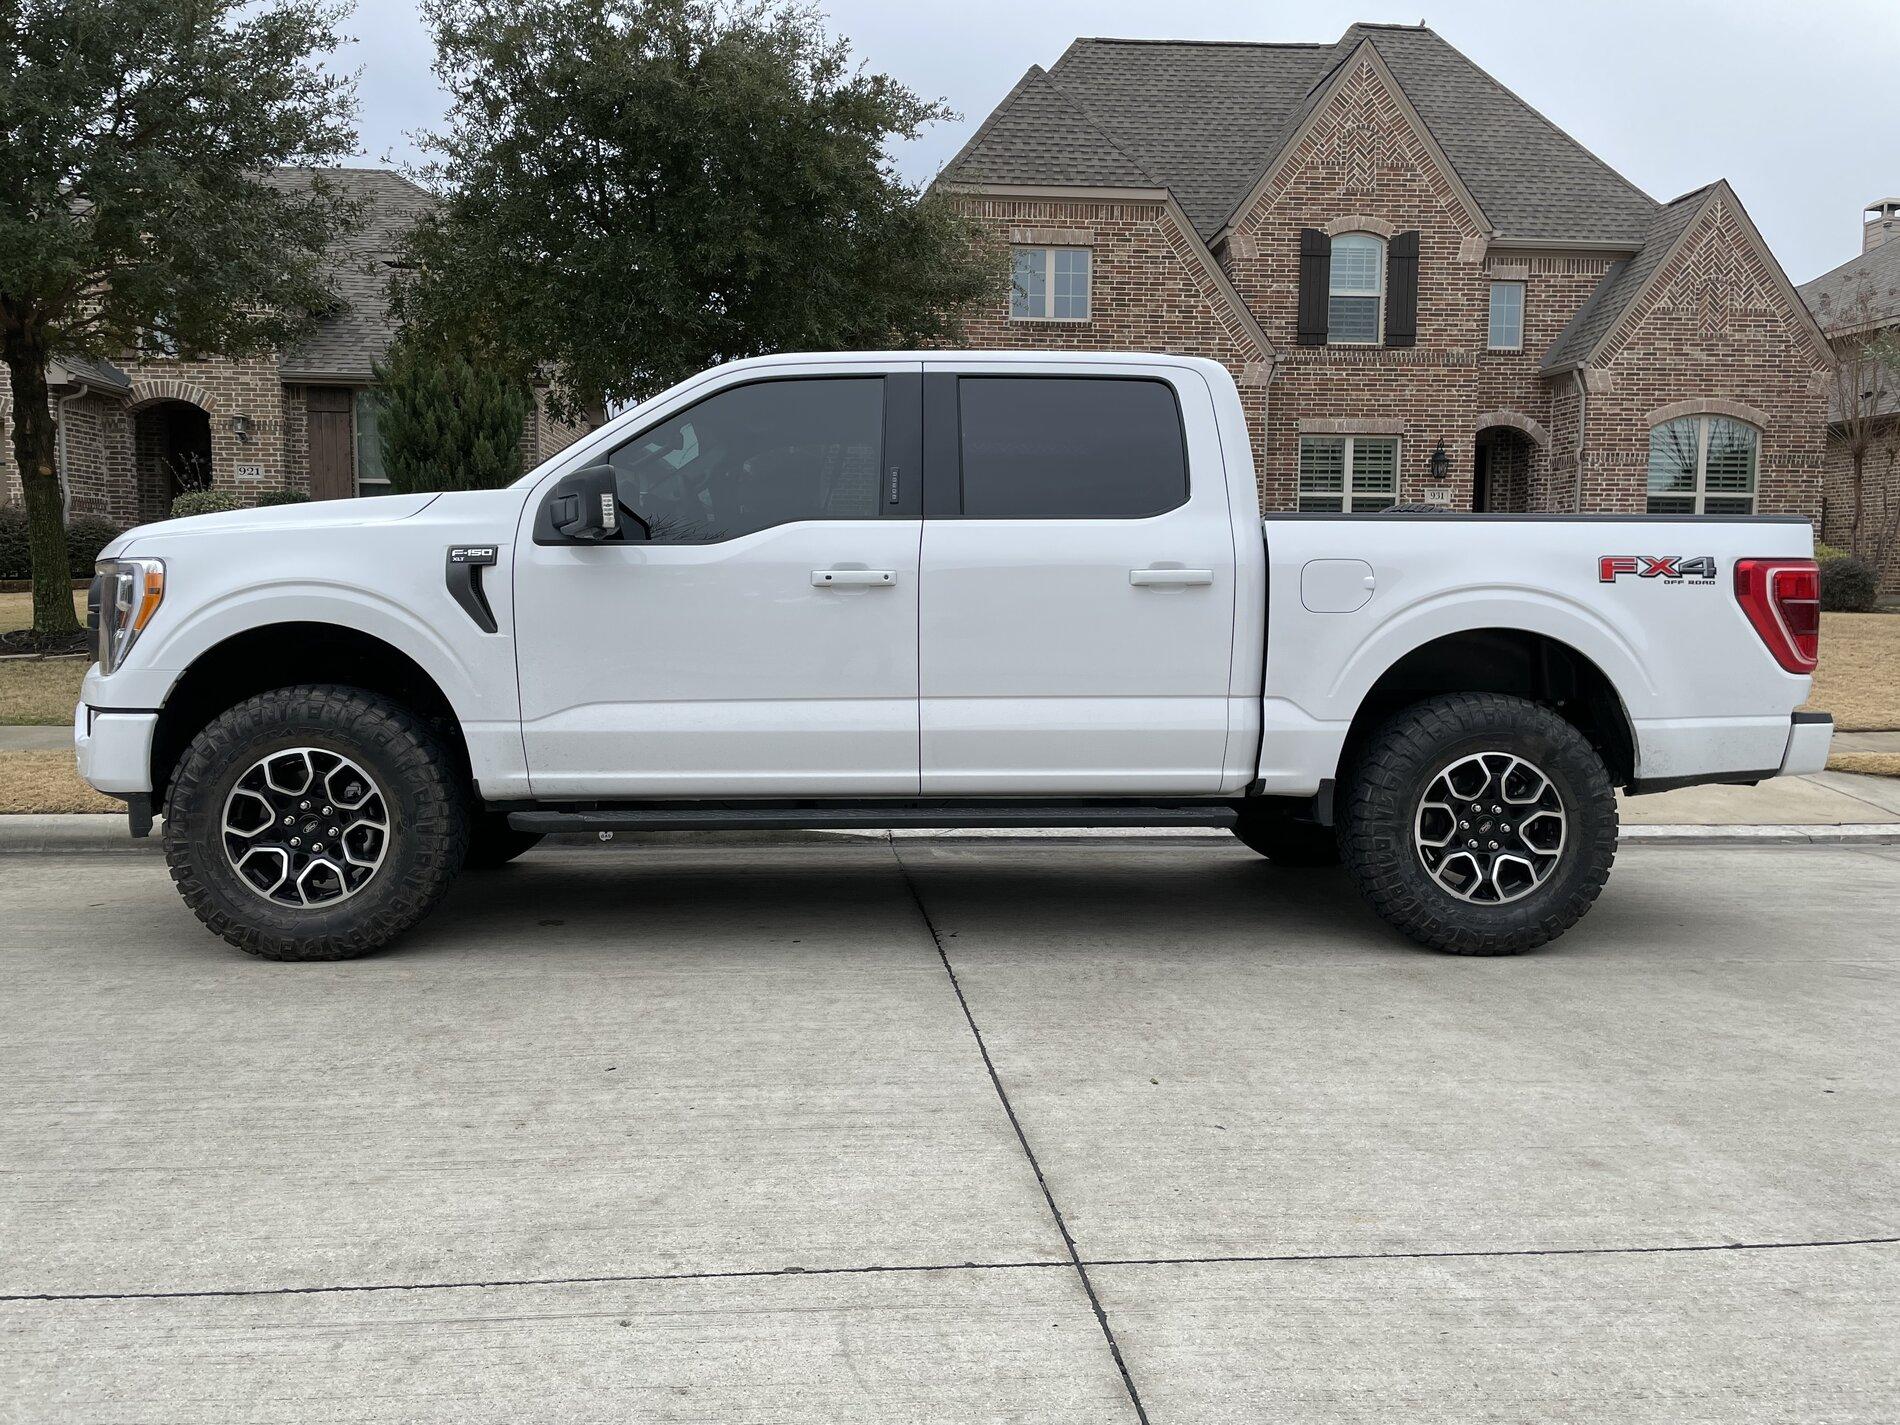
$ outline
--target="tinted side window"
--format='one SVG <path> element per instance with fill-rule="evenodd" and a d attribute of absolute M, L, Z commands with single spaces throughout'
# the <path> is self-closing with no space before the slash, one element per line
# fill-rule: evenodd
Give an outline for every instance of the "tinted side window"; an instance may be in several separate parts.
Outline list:
<path fill-rule="evenodd" d="M 959 384 L 963 516 L 970 518 L 1014 519 L 1059 518 L 1127 519 L 1159 514 L 1185 503 L 1188 488 L 1182 420 L 1172 388 L 1163 382 L 1137 379 L 1025 377 L 964 377 Z"/>
<path fill-rule="evenodd" d="M 654 543 L 713 543 L 799 520 L 876 519 L 883 435 L 883 380 L 875 378 L 779 379 L 722 390 L 617 448 L 608 459 L 616 473 L 620 502 L 650 523 Z"/>

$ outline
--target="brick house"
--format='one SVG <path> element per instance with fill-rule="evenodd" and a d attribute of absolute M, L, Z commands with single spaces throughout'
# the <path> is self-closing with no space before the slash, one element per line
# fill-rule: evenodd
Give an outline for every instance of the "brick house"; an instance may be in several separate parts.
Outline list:
<path fill-rule="evenodd" d="M 1869 342 L 1900 334 L 1900 197 L 1871 202 L 1863 212 L 1861 253 L 1798 289 L 1833 344 L 1837 357 L 1836 374 L 1829 391 L 1822 534 L 1832 544 L 1859 552 L 1881 567 L 1883 590 L 1900 593 L 1900 550 L 1895 532 L 1900 530 L 1900 375 L 1864 351 Z M 1856 485 L 1856 447 L 1859 452 L 1859 489 Z"/>
<path fill-rule="evenodd" d="M 1146 348 L 1215 357 L 1235 373 L 1248 414 L 1268 509 L 1373 509 L 1398 501 L 1495 511 L 1819 512 L 1828 344 L 1728 184 L 1720 180 L 1663 204 L 1639 191 L 1426 28 L 1355 24 L 1335 43 L 1291 44 L 1076 40 L 1050 70 L 1034 65 L 940 174 L 939 183 L 1012 257 L 1009 297 L 968 322 L 972 346 Z"/>
<path fill-rule="evenodd" d="M 247 359 L 198 358 L 151 346 L 110 361 L 56 360 L 48 368 L 68 515 L 101 515 L 123 526 L 165 517 L 178 490 L 207 484 L 248 497 L 287 487 L 323 500 L 386 490 L 372 364 L 382 357 L 396 332 L 385 298 L 391 263 L 403 233 L 432 199 L 393 171 L 339 168 L 325 173 L 363 204 L 363 226 L 333 250 L 326 265 L 336 304 L 297 347 Z M 554 422 L 537 399 L 523 435 L 524 465 L 533 465 L 567 445 L 584 430 Z M 21 499 L 10 436 L 0 444 L 0 504 Z M 11 401 L 5 374 L 0 370 L 0 426 L 11 420 Z M 308 170 L 282 170 L 280 182 L 308 182 Z"/>

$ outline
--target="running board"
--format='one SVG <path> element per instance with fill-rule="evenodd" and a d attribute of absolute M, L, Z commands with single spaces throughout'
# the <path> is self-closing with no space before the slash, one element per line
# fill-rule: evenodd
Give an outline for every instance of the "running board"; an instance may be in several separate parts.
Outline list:
<path fill-rule="evenodd" d="M 509 813 L 508 825 L 518 831 L 541 833 L 704 830 L 709 831 L 788 829 L 914 829 L 1148 827 L 1232 827 L 1238 820 L 1232 805 L 1089 806 L 1071 803 L 1015 804 L 994 807 L 862 806 L 836 807 L 657 807 L 568 811 L 540 809 Z"/>

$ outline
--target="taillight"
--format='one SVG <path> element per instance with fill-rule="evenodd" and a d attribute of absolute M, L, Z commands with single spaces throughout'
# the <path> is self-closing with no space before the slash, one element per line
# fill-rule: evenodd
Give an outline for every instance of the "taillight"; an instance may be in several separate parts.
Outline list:
<path fill-rule="evenodd" d="M 1738 602 L 1759 636 L 1782 668 L 1796 674 L 1812 674 L 1818 661 L 1820 598 L 1820 578 L 1817 564 L 1812 560 L 1740 559 L 1735 566 L 1735 589 Z"/>

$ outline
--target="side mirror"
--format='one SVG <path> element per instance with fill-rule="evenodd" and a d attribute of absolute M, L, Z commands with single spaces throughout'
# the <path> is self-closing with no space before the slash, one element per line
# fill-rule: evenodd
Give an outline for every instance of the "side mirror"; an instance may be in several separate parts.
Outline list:
<path fill-rule="evenodd" d="M 583 468 L 561 479 L 548 498 L 548 512 L 553 529 L 563 538 L 583 542 L 601 542 L 619 538 L 620 522 L 615 473 L 610 465 L 602 464 Z"/>

